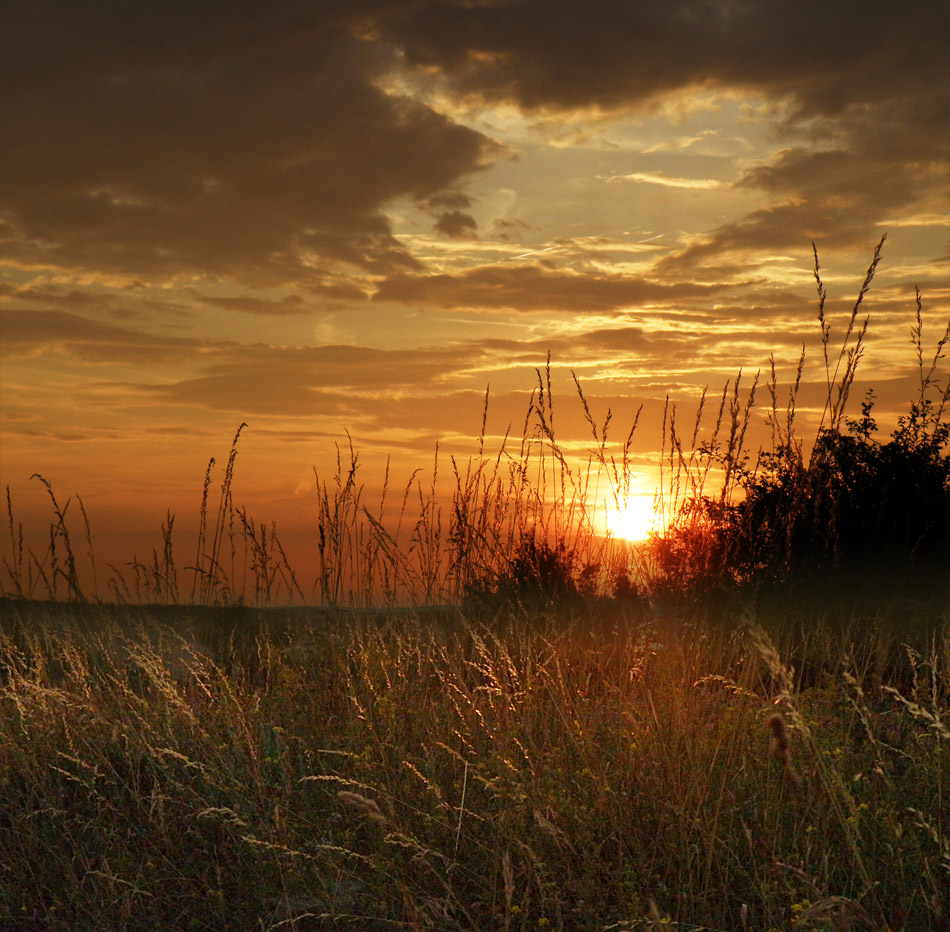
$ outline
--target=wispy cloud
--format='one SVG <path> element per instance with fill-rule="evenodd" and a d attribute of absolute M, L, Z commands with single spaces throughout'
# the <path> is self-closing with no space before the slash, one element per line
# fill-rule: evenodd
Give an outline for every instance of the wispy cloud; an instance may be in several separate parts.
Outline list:
<path fill-rule="evenodd" d="M 651 154 L 660 152 L 679 151 L 685 150 L 710 137 L 714 137 L 719 135 L 719 130 L 709 129 L 692 136 L 679 136 L 675 139 L 666 141 L 662 141 L 643 150 L 645 154 Z"/>
<path fill-rule="evenodd" d="M 662 172 L 636 172 L 619 175 L 597 176 L 608 183 L 625 182 L 638 182 L 676 188 L 708 190 L 723 187 L 726 183 L 713 179 L 671 177 Z"/>

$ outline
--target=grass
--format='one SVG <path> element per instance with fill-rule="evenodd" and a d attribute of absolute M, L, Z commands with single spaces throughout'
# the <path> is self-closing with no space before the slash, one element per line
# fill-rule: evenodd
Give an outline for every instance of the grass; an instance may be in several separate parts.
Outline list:
<path fill-rule="evenodd" d="M 881 624 L 809 625 L 809 636 L 779 639 L 789 620 L 741 614 L 728 630 L 684 613 L 661 635 L 655 617 L 512 618 L 502 629 L 446 612 L 434 618 L 405 613 L 223 611 L 211 619 L 180 611 L 163 621 L 144 609 L 4 603 L 0 658 L 4 676 L 0 740 L 3 848 L 0 923 L 24 930 L 465 929 L 919 930 L 944 928 L 950 849 L 945 820 L 950 764 L 950 641 L 947 615 L 913 646 Z"/>
<path fill-rule="evenodd" d="M 950 502 L 950 387 L 937 379 L 950 325 L 930 358 L 923 348 L 920 296 L 911 335 L 920 367 L 920 391 L 889 442 L 877 441 L 870 397 L 856 422 L 844 416 L 869 325 L 859 314 L 880 259 L 881 240 L 835 354 L 817 257 L 815 265 L 827 400 L 817 436 L 803 439 L 795 410 L 805 355 L 783 404 L 774 365 L 767 383 L 772 448 L 754 455 L 748 447 L 759 379 L 736 378 L 682 430 L 675 403 L 666 402 L 657 509 L 667 530 L 641 548 L 601 535 L 591 502 L 630 496 L 636 421 L 619 443 L 576 385 L 593 443 L 580 459 L 557 439 L 549 363 L 539 371 L 521 434 L 489 453 L 484 426 L 471 461 L 434 458 L 431 479 L 416 474 L 395 493 L 387 469 L 380 501 L 367 502 L 353 446 L 339 450 L 335 472 L 317 479 L 318 562 L 314 588 L 305 593 L 272 525 L 257 522 L 233 501 L 231 489 L 242 425 L 234 437 L 216 496 L 211 460 L 202 491 L 197 540 L 184 565 L 176 557 L 171 513 L 152 557 L 111 568 L 102 598 L 88 515 L 76 496 L 87 560 L 70 536 L 71 512 L 41 475 L 53 513 L 45 554 L 28 548 L 7 492 L 9 535 L 0 611 L 0 925 L 21 930 L 394 930 L 812 932 L 945 929 L 950 875 L 950 595 L 941 562 L 950 527 L 939 515 Z M 866 555 L 885 554 L 890 575 Z"/>

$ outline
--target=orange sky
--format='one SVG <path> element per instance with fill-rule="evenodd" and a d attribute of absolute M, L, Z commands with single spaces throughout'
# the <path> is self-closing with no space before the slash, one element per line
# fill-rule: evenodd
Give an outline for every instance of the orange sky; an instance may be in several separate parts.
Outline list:
<path fill-rule="evenodd" d="M 893 420 L 914 391 L 914 355 L 908 339 L 916 283 L 924 296 L 924 342 L 942 334 L 950 306 L 950 206 L 948 16 L 945 3 L 924 2 L 876 16 L 866 3 L 722 3 L 380 2 L 324 4 L 136 4 L 119 15 L 106 3 L 6 3 L 0 24 L 2 303 L 0 339 L 0 484 L 10 487 L 18 519 L 42 537 L 50 512 L 34 471 L 49 478 L 60 497 L 83 496 L 101 563 L 151 553 L 167 508 L 175 512 L 181 548 L 190 552 L 207 459 L 223 464 L 235 429 L 244 420 L 234 498 L 260 520 L 277 521 L 305 579 L 314 544 L 313 465 L 325 474 L 348 430 L 363 458 L 362 481 L 378 489 L 387 454 L 400 486 L 417 466 L 429 470 L 437 440 L 444 456 L 475 453 L 485 387 L 491 385 L 487 446 L 495 448 L 509 423 L 519 434 L 536 372 L 551 352 L 559 435 L 582 458 L 589 438 L 569 375 L 576 371 L 598 420 L 613 410 L 615 438 L 622 439 L 642 402 L 637 490 L 650 493 L 664 397 L 693 402 L 704 384 L 716 391 L 739 370 L 766 369 L 771 351 L 788 379 L 803 341 L 809 345 L 805 398 L 817 398 L 825 375 L 820 363 L 811 242 L 817 243 L 835 324 L 848 314 L 878 239 L 889 235 L 868 303 L 871 335 L 853 406 L 873 384 L 882 426 Z"/>

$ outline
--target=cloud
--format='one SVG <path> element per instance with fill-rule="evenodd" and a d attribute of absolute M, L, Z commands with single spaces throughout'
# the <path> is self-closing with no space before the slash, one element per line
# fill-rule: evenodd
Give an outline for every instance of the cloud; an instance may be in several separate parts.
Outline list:
<path fill-rule="evenodd" d="M 713 179 L 689 178 L 671 177 L 662 172 L 636 172 L 622 175 L 603 176 L 603 180 L 609 183 L 628 181 L 638 182 L 676 188 L 695 189 L 712 189 L 725 186 L 723 182 Z"/>
<path fill-rule="evenodd" d="M 591 270 L 581 272 L 532 264 L 528 265 L 488 265 L 457 273 L 423 274 L 397 274 L 380 282 L 372 301 L 393 301 L 432 305 L 444 308 L 508 308 L 530 311 L 598 312 L 613 311 L 655 302 L 671 302 L 685 299 L 708 298 L 720 290 L 721 286 L 689 283 L 666 284 L 658 281 Z"/>
<path fill-rule="evenodd" d="M 486 4 L 432 0 L 413 4 L 392 4 L 380 9 L 376 19 L 379 30 L 403 50 L 409 64 L 441 72 L 457 92 L 540 110 L 596 109 L 625 112 L 673 92 L 697 88 L 738 88 L 774 99 L 792 98 L 800 116 L 836 116 L 856 103 L 942 93 L 937 87 L 920 88 L 919 74 L 944 74 L 949 21 L 943 4 L 933 1 L 876 11 L 857 0 L 828 4 L 820 2 L 710 3 L 680 0 L 659 4 L 591 0 L 581 11 L 567 0 L 500 0 Z"/>
<path fill-rule="evenodd" d="M 136 329 L 98 321 L 71 312 L 55 310 L 4 310 L 0 315 L 4 337 L 0 345 L 0 355 L 9 359 L 39 355 L 52 351 L 93 363 L 157 364 L 178 361 L 196 349 L 196 341 L 182 337 L 158 336 Z"/>
<path fill-rule="evenodd" d="M 644 150 L 644 154 L 652 154 L 657 152 L 676 151 L 681 151 L 687 149 L 709 137 L 714 137 L 719 135 L 719 130 L 711 129 L 706 129 L 694 136 L 680 136 L 673 140 L 669 141 L 662 141 Z"/>
<path fill-rule="evenodd" d="M 448 209 L 452 209 L 456 210 L 468 208 L 472 205 L 472 198 L 460 191 L 446 191 L 438 194 L 428 199 L 427 205 L 431 210 Z"/>
<path fill-rule="evenodd" d="M 435 229 L 439 232 L 451 238 L 458 238 L 472 235 L 477 229 L 477 223 L 471 215 L 455 210 L 442 213 L 436 222 Z"/>
<path fill-rule="evenodd" d="M 810 133 L 809 141 L 747 171 L 740 184 L 775 196 L 768 209 L 720 227 L 711 241 L 725 249 L 756 240 L 801 244 L 818 224 L 842 223 L 849 241 L 896 206 L 909 208 L 940 184 L 946 163 L 945 122 L 950 92 L 945 60 L 949 24 L 943 3 L 891 7 L 881 16 L 855 1 L 698 4 L 692 0 L 650 4 L 593 0 L 582 9 L 559 0 L 421 1 L 372 0 L 335 8 L 277 0 L 263 9 L 220 3 L 167 7 L 140 4 L 119 13 L 106 1 L 7 4 L 0 36 L 4 170 L 0 179 L 5 262 L 12 266 L 84 270 L 131 280 L 232 279 L 254 286 L 290 285 L 318 296 L 358 301 L 375 279 L 424 270 L 393 230 L 385 210 L 402 198 L 435 212 L 437 233 L 465 237 L 476 229 L 465 181 L 502 151 L 493 142 L 452 115 L 455 102 L 507 102 L 554 119 L 561 113 L 623 114 L 703 89 L 761 97 L 791 139 Z M 398 92 L 389 77 L 402 71 L 421 75 L 448 95 L 438 108 Z M 643 171 L 612 176 L 654 185 L 702 190 L 721 186 L 716 180 Z M 667 144 L 682 151 L 715 130 L 706 129 Z"/>
<path fill-rule="evenodd" d="M 357 18 L 279 2 L 251 15 L 229 4 L 164 7 L 143 4 L 119 13 L 107 2 L 12 6 L 4 17 L 2 122 L 4 129 L 1 200 L 5 229 L 5 261 L 15 265 L 97 270 L 135 278 L 218 277 L 265 285 L 292 283 L 319 291 L 328 271 L 343 265 L 375 274 L 416 265 L 393 234 L 383 209 L 397 198 L 428 200 L 477 169 L 491 157 L 492 145 L 485 137 L 412 100 L 384 92 L 373 82 L 387 64 L 376 46 L 353 36 Z"/>
<path fill-rule="evenodd" d="M 938 0 L 877 10 L 863 2 L 697 3 L 691 0 L 651 4 L 591 0 L 580 14 L 574 4 L 536 0 L 467 3 L 433 0 L 387 10 L 378 17 L 380 31 L 403 50 L 405 67 L 442 77 L 442 91 L 475 108 L 481 104 L 512 104 L 553 120 L 564 114 L 587 114 L 602 121 L 687 104 L 698 94 L 743 102 L 751 125 L 770 124 L 782 150 L 747 168 L 737 190 L 762 193 L 769 202 L 740 218 L 723 220 L 709 235 L 659 268 L 688 270 L 719 256 L 765 249 L 800 249 L 813 239 L 851 248 L 875 239 L 876 225 L 885 218 L 946 213 L 948 148 L 945 122 L 950 108 L 950 83 L 945 49 L 950 45 L 950 15 Z M 723 187 L 709 178 L 644 171 L 606 177 L 699 190 Z M 709 129 L 645 148 L 644 153 L 689 149 Z"/>
<path fill-rule="evenodd" d="M 680 270 L 687 272 L 708 261 L 727 256 L 739 262 L 739 254 L 766 251 L 798 251 L 808 243 L 837 248 L 872 248 L 886 219 L 901 226 L 903 218 L 932 217 L 947 200 L 946 167 L 950 151 L 941 148 L 938 133 L 933 142 L 914 144 L 902 150 L 891 137 L 893 127 L 872 133 L 863 119 L 838 125 L 843 141 L 836 148 L 809 149 L 801 146 L 782 150 L 769 163 L 748 169 L 736 186 L 763 191 L 772 203 L 718 227 L 684 249 L 658 261 L 657 273 Z"/>
<path fill-rule="evenodd" d="M 273 300 L 246 295 L 222 296 L 207 295 L 195 292 L 195 295 L 200 302 L 208 306 L 263 316 L 306 314 L 311 308 L 298 294 L 292 294 L 280 299 Z M 354 288 L 340 288 L 340 296 L 349 298 L 362 297 L 362 293 Z"/>

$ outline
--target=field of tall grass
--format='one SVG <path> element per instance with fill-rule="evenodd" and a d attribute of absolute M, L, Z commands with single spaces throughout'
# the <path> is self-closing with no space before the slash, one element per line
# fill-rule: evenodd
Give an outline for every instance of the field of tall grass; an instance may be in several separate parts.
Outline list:
<path fill-rule="evenodd" d="M 850 316 L 833 335 L 816 254 L 820 344 L 828 397 L 816 433 L 804 438 L 795 410 L 805 359 L 790 386 L 732 381 L 714 401 L 704 396 L 685 433 L 670 402 L 664 410 L 657 535 L 639 545 L 605 536 L 592 502 L 607 500 L 620 509 L 631 492 L 633 427 L 617 442 L 576 385 L 592 438 L 587 457 L 573 456 L 556 435 L 550 366 L 539 371 L 521 435 L 490 451 L 484 431 L 469 462 L 435 460 L 433 474 L 366 502 L 355 449 L 340 451 L 335 475 L 317 478 L 317 566 L 312 589 L 289 564 L 275 527 L 257 522 L 232 500 L 240 428 L 217 486 L 208 464 L 195 546 L 176 551 L 170 514 L 154 554 L 101 574 L 83 501 L 70 510 L 43 477 L 53 515 L 45 554 L 27 547 L 8 491 L 9 542 L 0 612 L 0 927 L 26 930 L 516 930 L 772 932 L 946 929 L 950 876 L 950 416 L 950 383 L 941 368 L 950 328 L 925 352 L 920 295 L 911 327 L 921 387 L 888 440 L 879 439 L 870 394 L 854 419 L 846 411 L 869 325 L 861 308 L 881 256 L 881 240 Z M 747 440 L 764 391 L 772 445 L 755 453 Z M 452 494 L 440 493 L 438 471 L 451 476 Z"/>
<path fill-rule="evenodd" d="M 886 618 L 757 617 L 741 606 L 714 628 L 708 617 L 653 609 L 512 617 L 502 623 L 433 612 L 174 610 L 6 603 L 2 604 L 0 754 L 0 926 L 25 930 L 409 929 L 414 930 L 941 930 L 947 916 L 950 641 L 946 613 L 935 619 L 922 604 L 917 632 L 905 629 L 907 607 Z"/>

